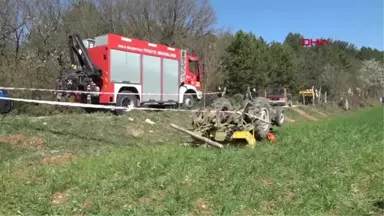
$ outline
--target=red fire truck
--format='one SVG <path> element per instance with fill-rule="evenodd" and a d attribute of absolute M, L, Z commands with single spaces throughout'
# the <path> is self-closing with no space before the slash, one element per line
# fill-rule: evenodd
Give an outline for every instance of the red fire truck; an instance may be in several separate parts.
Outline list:
<path fill-rule="evenodd" d="M 76 94 L 76 102 L 96 104 L 108 104 L 130 108 L 139 106 L 152 105 L 170 106 L 181 105 L 186 108 L 192 108 L 196 101 L 202 99 L 202 78 L 203 72 L 201 66 L 197 57 L 188 55 L 186 50 L 170 47 L 145 41 L 112 34 L 108 34 L 89 39 L 82 40 L 78 35 L 74 34 L 69 37 L 69 45 L 72 68 L 71 72 L 61 76 L 58 80 L 58 89 L 65 90 L 74 90 L 89 91 L 89 94 Z M 118 115 L 125 111 L 117 110 Z M 59 99 L 64 95 L 60 92 Z"/>

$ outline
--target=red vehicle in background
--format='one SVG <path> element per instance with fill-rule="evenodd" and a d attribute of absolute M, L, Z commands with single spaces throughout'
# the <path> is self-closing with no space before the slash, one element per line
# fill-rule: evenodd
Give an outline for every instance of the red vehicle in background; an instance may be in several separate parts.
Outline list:
<path fill-rule="evenodd" d="M 292 98 L 291 94 L 286 93 L 284 88 L 275 88 L 268 92 L 266 98 L 270 100 L 270 104 L 272 105 L 281 106 L 286 106 L 284 105 L 292 106 Z"/>
<path fill-rule="evenodd" d="M 72 63 L 72 71 L 58 79 L 58 89 L 63 90 L 79 90 L 93 92 L 86 95 L 82 94 L 76 94 L 76 102 L 96 104 L 107 104 L 126 107 L 129 108 L 147 105 L 153 105 L 170 106 L 181 105 L 186 108 L 192 108 L 196 102 L 202 98 L 202 81 L 203 71 L 197 57 L 188 55 L 186 51 L 181 49 L 153 43 L 146 41 L 125 37 L 114 34 L 108 34 L 89 39 L 83 40 L 77 35 L 71 35 L 69 38 L 70 58 Z M 117 114 L 121 114 L 125 111 L 120 110 L 116 110 Z M 63 93 L 59 93 L 59 98 L 63 96 Z"/>

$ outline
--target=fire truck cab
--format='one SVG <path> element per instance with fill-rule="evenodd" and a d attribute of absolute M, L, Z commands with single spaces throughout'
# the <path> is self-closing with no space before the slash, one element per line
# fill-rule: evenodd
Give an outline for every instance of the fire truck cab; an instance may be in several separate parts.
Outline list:
<path fill-rule="evenodd" d="M 71 78 L 65 77 L 67 90 L 71 84 L 72 89 L 94 92 L 85 96 L 81 95 L 77 95 L 76 102 L 99 104 L 108 104 L 130 108 L 139 106 L 152 105 L 170 106 L 181 105 L 185 108 L 191 109 L 196 102 L 202 98 L 202 80 L 203 72 L 198 57 L 187 55 L 186 50 L 170 47 L 163 45 L 121 36 L 114 34 L 107 34 L 89 39 L 82 40 L 79 36 L 75 35 L 70 36 L 70 45 L 73 74 L 80 74 L 78 70 L 82 71 L 83 77 L 80 81 L 79 75 L 72 75 Z M 126 111 L 116 110 L 119 115 Z"/>

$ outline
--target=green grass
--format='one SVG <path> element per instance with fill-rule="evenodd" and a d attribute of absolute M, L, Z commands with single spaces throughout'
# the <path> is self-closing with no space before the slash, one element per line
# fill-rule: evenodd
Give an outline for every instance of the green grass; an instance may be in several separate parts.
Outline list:
<path fill-rule="evenodd" d="M 164 215 L 204 214 L 227 215 L 233 214 L 262 215 L 268 214 L 309 215 L 329 214 L 338 215 L 375 215 L 380 211 L 374 203 L 383 200 L 384 183 L 383 172 L 384 157 L 383 148 L 383 107 L 378 107 L 315 122 L 295 123 L 276 129 L 276 143 L 259 142 L 255 149 L 233 147 L 221 150 L 206 148 L 191 148 L 179 144 L 190 141 L 188 137 L 177 132 L 166 125 L 172 122 L 185 127 L 189 125 L 189 115 L 178 113 L 150 113 L 137 115 L 132 123 L 127 117 L 116 117 L 108 115 L 74 115 L 34 119 L 27 117 L 7 117 L 0 121 L 0 137 L 9 134 L 22 134 L 26 136 L 36 136 L 44 138 L 44 149 L 18 149 L 0 141 L 0 214 L 39 214 L 107 214 Z M 56 163 L 42 163 L 41 159 L 51 155 L 62 155 L 66 152 L 72 152 L 78 157 L 67 164 L 65 158 Z M 145 118 L 149 118 L 158 124 L 152 125 L 142 123 Z M 52 199 L 56 200 L 59 204 L 51 204 Z M 55 197 L 61 193 L 62 198 Z"/>

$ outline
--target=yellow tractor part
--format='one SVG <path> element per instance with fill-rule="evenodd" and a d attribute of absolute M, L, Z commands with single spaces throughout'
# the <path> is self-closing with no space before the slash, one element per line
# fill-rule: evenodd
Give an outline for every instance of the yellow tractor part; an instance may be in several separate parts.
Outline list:
<path fill-rule="evenodd" d="M 252 133 L 249 131 L 236 131 L 232 134 L 231 139 L 241 140 L 239 139 L 246 140 L 247 142 L 247 146 L 250 147 L 254 148 L 256 144 L 256 139 L 255 139 L 253 130 L 252 129 Z M 226 133 L 222 132 L 214 132 L 210 134 L 209 133 L 209 137 L 218 142 L 224 142 L 226 138 Z"/>
<path fill-rule="evenodd" d="M 299 95 L 304 95 L 305 97 L 310 96 L 312 97 L 314 94 L 316 98 L 317 96 L 318 98 L 318 94 L 316 89 L 315 88 L 312 92 L 312 89 L 306 89 L 308 90 L 303 90 L 299 91 Z"/>
<path fill-rule="evenodd" d="M 245 139 L 247 142 L 249 147 L 254 148 L 256 144 L 256 140 L 254 136 L 254 130 L 252 130 L 252 133 L 248 131 L 235 131 L 232 135 L 232 139 Z"/>

